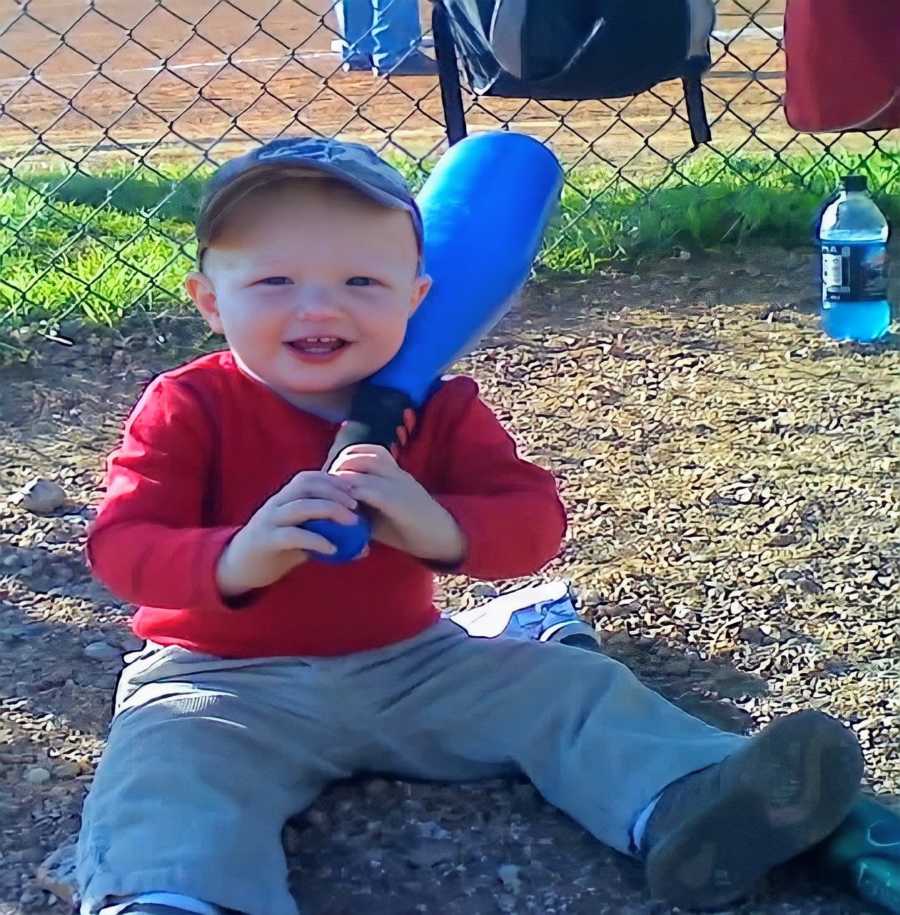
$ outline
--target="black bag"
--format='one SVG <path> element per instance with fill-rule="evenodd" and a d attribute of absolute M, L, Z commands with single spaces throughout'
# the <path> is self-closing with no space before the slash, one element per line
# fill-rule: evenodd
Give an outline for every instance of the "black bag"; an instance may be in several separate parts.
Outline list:
<path fill-rule="evenodd" d="M 633 96 L 667 79 L 683 78 L 694 145 L 710 140 L 699 77 L 710 67 L 709 37 L 716 17 L 712 0 L 435 0 L 435 39 L 449 127 L 448 93 L 458 81 L 457 53 L 470 88 L 477 95 L 528 99 L 579 100 Z"/>

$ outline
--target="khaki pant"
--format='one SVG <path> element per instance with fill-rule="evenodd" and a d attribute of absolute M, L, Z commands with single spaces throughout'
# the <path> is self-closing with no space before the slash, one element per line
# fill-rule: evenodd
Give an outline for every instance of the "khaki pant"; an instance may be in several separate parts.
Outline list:
<path fill-rule="evenodd" d="M 545 799 L 567 813 L 601 841 L 628 854 L 631 827 L 638 814 L 667 783 L 735 752 L 746 738 L 722 732 L 685 713 L 640 683 L 626 667 L 604 656 L 555 643 L 472 638 L 450 621 L 440 621 L 417 637 L 385 648 L 338 658 L 289 657 L 230 660 L 151 643 L 130 657 L 119 683 L 108 743 L 85 805 L 77 869 L 84 914 L 97 912 L 106 898 L 154 890 L 177 892 L 252 915 L 296 915 L 279 834 L 286 819 L 306 808 L 331 781 L 366 772 L 447 781 L 472 780 L 524 773 Z"/>

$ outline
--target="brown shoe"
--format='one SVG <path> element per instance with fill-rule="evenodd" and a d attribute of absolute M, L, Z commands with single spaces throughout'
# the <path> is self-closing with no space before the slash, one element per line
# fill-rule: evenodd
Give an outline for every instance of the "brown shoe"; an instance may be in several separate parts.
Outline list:
<path fill-rule="evenodd" d="M 824 713 L 808 709 L 777 719 L 748 741 L 744 747 L 721 762 L 680 779 L 664 790 L 648 822 L 642 845 L 647 879 L 652 895 L 688 909 L 723 907 L 746 896 L 769 869 L 790 859 L 824 839 L 841 823 L 858 797 L 864 762 L 857 739 L 848 728 Z"/>

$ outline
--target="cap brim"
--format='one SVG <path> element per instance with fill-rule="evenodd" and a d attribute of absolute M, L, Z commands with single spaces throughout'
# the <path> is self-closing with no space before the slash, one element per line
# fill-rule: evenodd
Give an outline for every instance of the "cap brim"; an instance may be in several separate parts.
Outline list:
<path fill-rule="evenodd" d="M 421 219 L 414 201 L 411 197 L 409 203 L 387 192 L 374 187 L 348 174 L 344 170 L 325 163 L 312 163 L 306 162 L 293 164 L 282 162 L 256 165 L 235 178 L 204 201 L 197 219 L 196 232 L 199 247 L 198 256 L 209 243 L 217 226 L 228 211 L 253 191 L 260 189 L 280 179 L 323 176 L 333 178 L 351 187 L 361 194 L 386 207 L 405 210 L 413 216 L 417 236 L 421 247 Z"/>

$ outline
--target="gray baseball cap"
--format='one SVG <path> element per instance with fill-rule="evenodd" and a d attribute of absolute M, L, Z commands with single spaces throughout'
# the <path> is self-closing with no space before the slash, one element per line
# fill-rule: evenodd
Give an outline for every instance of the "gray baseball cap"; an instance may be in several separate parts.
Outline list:
<path fill-rule="evenodd" d="M 207 183 L 197 216 L 198 262 L 207 247 L 222 216 L 242 198 L 276 180 L 313 171 L 327 175 L 346 184 L 384 206 L 407 211 L 412 219 L 421 259 L 424 235 L 421 214 L 415 199 L 401 173 L 365 145 L 318 137 L 278 138 L 226 163 L 217 170 Z"/>

